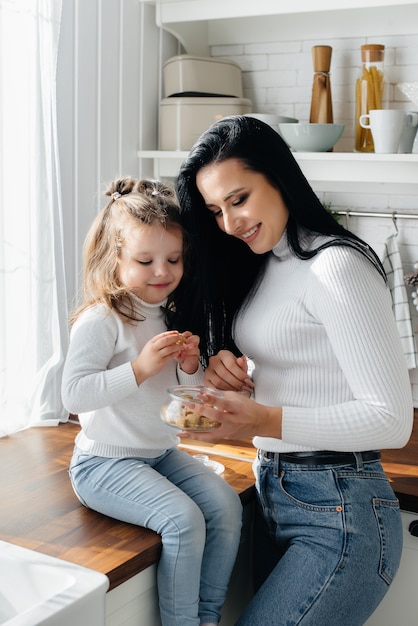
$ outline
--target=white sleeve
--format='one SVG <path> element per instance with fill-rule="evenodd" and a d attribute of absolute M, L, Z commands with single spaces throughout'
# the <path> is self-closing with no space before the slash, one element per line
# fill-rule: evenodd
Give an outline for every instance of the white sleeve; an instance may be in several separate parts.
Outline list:
<path fill-rule="evenodd" d="M 194 374 L 188 374 L 181 369 L 180 366 L 177 366 L 177 375 L 178 381 L 180 385 L 194 386 L 198 386 L 203 385 L 203 381 L 204 373 L 203 369 L 200 364 L 197 370 Z"/>
<path fill-rule="evenodd" d="M 72 329 L 70 343 L 63 372 L 62 389 L 63 404 L 68 411 L 75 414 L 91 411 L 116 403 L 138 389 L 130 360 L 108 370 L 109 364 L 113 356 L 118 332 L 118 325 L 113 315 L 100 313 L 95 310 L 89 310 L 77 320 Z"/>
<path fill-rule="evenodd" d="M 403 447 L 410 437 L 413 420 L 413 407 L 410 381 L 406 362 L 393 314 L 390 293 L 383 280 L 371 263 L 358 252 L 346 247 L 330 247 L 318 255 L 311 267 L 312 274 L 309 289 L 309 296 L 314 314 L 324 328 L 330 343 L 352 393 L 353 400 L 335 405 L 315 408 L 283 407 L 283 440 L 320 449 L 341 450 L 360 450 Z"/>

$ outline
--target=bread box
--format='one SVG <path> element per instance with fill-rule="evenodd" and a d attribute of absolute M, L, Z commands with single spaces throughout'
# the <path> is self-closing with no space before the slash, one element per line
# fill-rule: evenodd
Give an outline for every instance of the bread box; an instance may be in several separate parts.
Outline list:
<path fill-rule="evenodd" d="M 240 115 L 252 112 L 252 103 L 250 99 L 231 97 L 173 97 L 163 99 L 160 104 L 160 121 L 159 150 L 189 150 L 201 134 L 215 122 L 225 116 Z"/>
<path fill-rule="evenodd" d="M 209 57 L 199 57 L 185 54 L 170 58 L 163 67 L 164 98 L 176 95 L 187 95 L 191 96 L 208 94 L 212 95 L 236 97 L 243 97 L 241 68 L 237 63 L 227 60 Z"/>

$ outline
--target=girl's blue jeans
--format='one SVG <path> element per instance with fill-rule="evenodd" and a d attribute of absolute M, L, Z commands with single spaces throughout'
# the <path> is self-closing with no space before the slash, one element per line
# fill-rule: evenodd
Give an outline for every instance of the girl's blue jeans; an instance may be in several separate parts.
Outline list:
<path fill-rule="evenodd" d="M 158 565 L 157 578 L 162 626 L 197 626 L 203 622 L 218 623 L 239 544 L 242 519 L 242 506 L 238 495 L 222 478 L 186 453 L 175 448 L 156 458 L 103 458 L 84 453 L 75 447 L 70 467 L 70 477 L 76 495 L 85 506 L 119 520 L 152 529 L 162 536 L 162 554 Z"/>
<path fill-rule="evenodd" d="M 244 626 L 360 626 L 365 623 L 384 596 L 399 566 L 402 548 L 402 529 L 399 504 L 379 461 L 346 465 L 306 465 L 280 462 L 280 454 L 269 460 L 259 455 L 254 467 L 257 479 L 258 521 L 255 531 L 255 566 L 260 587 L 237 624 Z"/>

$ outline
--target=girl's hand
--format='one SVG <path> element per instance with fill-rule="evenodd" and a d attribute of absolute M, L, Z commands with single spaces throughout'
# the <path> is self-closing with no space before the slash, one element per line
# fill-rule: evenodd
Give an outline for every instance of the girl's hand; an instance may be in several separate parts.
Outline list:
<path fill-rule="evenodd" d="M 271 407 L 259 404 L 242 393 L 230 391 L 225 391 L 222 398 L 203 392 L 199 397 L 202 401 L 203 405 L 192 403 L 188 404 L 192 410 L 212 420 L 220 422 L 220 426 L 208 432 L 181 432 L 180 436 L 208 442 L 214 442 L 224 439 L 247 439 L 257 435 L 268 437 L 281 438 L 281 430 L 282 410 L 278 407 Z"/>
<path fill-rule="evenodd" d="M 193 335 L 190 331 L 186 331 L 180 334 L 180 338 L 182 338 L 179 351 L 176 357 L 176 359 L 183 371 L 188 374 L 194 374 L 197 370 L 199 366 L 199 359 L 200 355 L 199 344 L 200 339 L 197 335 Z"/>
<path fill-rule="evenodd" d="M 247 358 L 243 356 L 237 358 L 232 352 L 225 350 L 221 350 L 214 356 L 209 359 L 209 364 L 205 372 L 204 383 L 207 386 L 222 390 L 231 390 L 243 392 L 250 396 L 254 388 L 254 384 L 247 372 Z"/>
<path fill-rule="evenodd" d="M 172 330 L 157 335 L 147 342 L 137 357 L 132 363 L 134 374 L 138 385 L 144 381 L 160 372 L 170 360 L 177 359 L 179 355 L 184 349 L 185 341 L 182 336 L 178 331 Z"/>

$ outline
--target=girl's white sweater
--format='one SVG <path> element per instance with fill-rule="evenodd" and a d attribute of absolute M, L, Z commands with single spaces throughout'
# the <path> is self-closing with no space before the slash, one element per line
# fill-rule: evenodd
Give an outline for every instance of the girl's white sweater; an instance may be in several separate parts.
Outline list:
<path fill-rule="evenodd" d="M 131 364 L 147 342 L 154 336 L 167 330 L 161 304 L 149 305 L 137 299 L 138 312 L 144 316 L 146 320 L 133 323 L 124 322 L 118 314 L 103 305 L 99 305 L 86 310 L 73 325 L 70 344 L 63 373 L 62 394 L 64 406 L 71 413 L 78 414 L 82 429 L 76 439 L 77 446 L 88 453 L 105 457 L 140 456 L 149 458 L 158 456 L 180 442 L 175 430 L 160 419 L 160 409 L 168 399 L 166 388 L 179 384 L 202 384 L 203 372 L 199 369 L 195 375 L 188 375 L 176 368 L 176 361 L 172 361 L 158 374 L 137 385 Z"/>
<path fill-rule="evenodd" d="M 272 252 L 264 279 L 248 306 L 242 310 L 236 325 L 236 338 L 238 347 L 254 361 L 255 399 L 265 405 L 283 407 L 282 439 L 255 437 L 254 444 L 257 448 L 279 452 L 311 450 L 361 451 L 372 449 L 404 447 L 410 437 L 413 418 L 413 408 L 408 370 L 394 318 L 390 293 L 383 280 L 371 263 L 360 253 L 348 247 L 328 247 L 309 261 L 301 260 L 290 253 L 285 235 Z"/>

